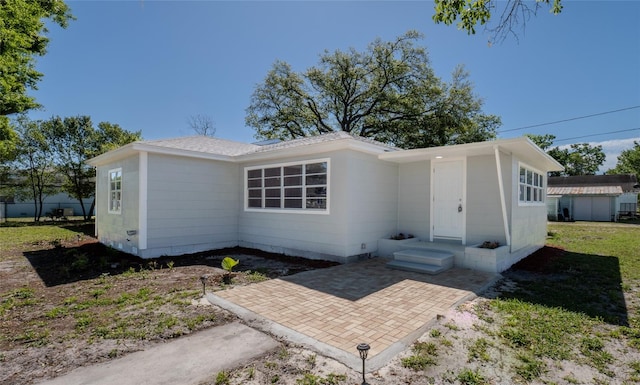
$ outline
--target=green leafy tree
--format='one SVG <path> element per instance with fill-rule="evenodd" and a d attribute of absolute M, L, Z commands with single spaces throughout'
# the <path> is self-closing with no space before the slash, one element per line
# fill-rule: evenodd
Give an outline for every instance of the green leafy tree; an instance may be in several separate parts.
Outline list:
<path fill-rule="evenodd" d="M 535 144 L 543 150 L 545 151 L 551 147 L 557 136 L 550 134 L 539 135 L 533 134 L 525 134 L 525 136 L 532 140 Z"/>
<path fill-rule="evenodd" d="M 50 21 L 64 28 L 73 17 L 67 5 L 61 0 L 0 0 L 0 118 L 4 116 L 22 112 L 38 107 L 37 103 L 33 97 L 27 94 L 29 89 L 37 89 L 36 85 L 43 75 L 35 69 L 35 63 L 36 57 L 44 55 L 49 41 L 46 36 L 47 30 L 46 23 Z"/>
<path fill-rule="evenodd" d="M 614 168 L 607 171 L 607 174 L 634 174 L 638 177 L 640 177 L 640 142 L 634 140 L 634 145 L 632 149 L 623 150 L 617 159 L 617 163 Z"/>
<path fill-rule="evenodd" d="M 11 177 L 13 181 L 12 195 L 21 200 L 26 199 L 32 199 L 34 206 L 34 221 L 39 222 L 43 214 L 44 198 L 57 192 L 55 185 L 56 173 L 53 160 L 53 149 L 44 134 L 40 126 L 42 122 L 29 120 L 26 116 L 21 116 L 16 121 L 16 131 L 18 135 L 17 152 Z"/>
<path fill-rule="evenodd" d="M 482 100 L 475 96 L 466 71 L 461 67 L 454 70 L 451 83 L 446 83 L 435 76 L 425 48 L 415 44 L 422 36 L 413 30 L 389 42 L 374 40 L 363 53 L 356 50 L 325 52 L 320 56 L 318 65 L 297 74 L 287 62 L 277 61 L 262 83 L 255 88 L 247 111 L 246 124 L 256 129 L 256 138 L 284 140 L 333 132 L 339 130 L 406 148 L 430 146 L 485 140 L 495 137 L 495 130 L 500 124 L 499 117 L 482 114 Z"/>
<path fill-rule="evenodd" d="M 10 163 L 16 158 L 17 150 L 18 136 L 7 117 L 0 116 L 0 197 L 5 196 L 10 194 L 7 186 L 9 182 L 8 181 L 11 169 Z"/>
<path fill-rule="evenodd" d="M 110 150 L 134 141 L 141 139 L 141 132 L 130 132 L 123 129 L 119 125 L 106 122 L 101 122 L 96 130 L 89 116 L 63 117 L 54 117 L 43 123 L 43 130 L 49 141 L 54 144 L 55 152 L 55 161 L 57 169 L 64 175 L 65 179 L 63 190 L 79 201 L 85 220 L 90 218 L 95 204 L 95 198 L 89 209 L 85 207 L 83 199 L 93 197 L 95 193 L 95 169 L 85 163 L 88 159 Z"/>
<path fill-rule="evenodd" d="M 435 0 L 433 20 L 437 23 L 442 23 L 450 25 L 457 21 L 457 27 L 469 34 L 475 34 L 477 25 L 485 25 L 486 29 L 493 35 L 492 41 L 503 41 L 507 36 L 511 35 L 517 38 L 518 34 L 516 30 L 518 26 L 524 28 L 528 20 L 538 12 L 541 8 L 548 7 L 554 15 L 560 14 L 563 8 L 562 0 L 537 0 L 533 1 L 519 0 L 508 0 L 504 1 L 492 0 Z M 493 15 L 501 15 L 492 28 L 487 26 Z"/>
<path fill-rule="evenodd" d="M 572 176 L 579 175 L 595 175 L 599 168 L 605 162 L 606 156 L 602 150 L 602 146 L 592 146 L 587 143 L 573 144 L 568 148 L 563 149 L 556 147 L 547 152 L 551 156 L 564 166 L 564 172 L 555 172 L 551 174 L 555 176 L 566 175 Z"/>

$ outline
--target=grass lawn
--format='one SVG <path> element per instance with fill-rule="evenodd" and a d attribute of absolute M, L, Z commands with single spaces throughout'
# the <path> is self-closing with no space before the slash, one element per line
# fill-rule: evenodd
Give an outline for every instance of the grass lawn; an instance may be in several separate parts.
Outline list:
<path fill-rule="evenodd" d="M 640 384 L 640 226 L 608 223 L 550 223 L 547 247 L 503 273 L 503 279 L 486 293 L 437 320 L 415 345 L 378 372 L 369 374 L 368 380 L 371 385 L 430 384 Z M 200 276 L 209 274 L 212 286 L 223 287 L 220 261 L 225 254 L 183 259 L 139 260 L 99 245 L 92 236 L 92 223 L 75 222 L 38 225 L 14 223 L 0 227 L 0 383 L 28 383 L 59 375 L 76 367 L 110 359 L 143 348 L 154 342 L 227 322 L 231 315 L 196 303 L 201 293 Z M 284 344 L 281 351 L 232 371 L 213 373 L 209 384 L 359 384 L 359 374 L 306 349 Z M 240 284 L 263 279 L 265 275 L 239 272 L 236 278 Z"/>
<path fill-rule="evenodd" d="M 235 318 L 230 314 L 199 301 L 202 295 L 201 277 L 207 275 L 207 290 L 229 286 L 223 283 L 223 271 L 219 265 L 226 251 L 152 260 L 143 260 L 100 245 L 93 236 L 93 223 L 78 221 L 35 224 L 23 221 L 0 224 L 0 383 L 27 384 L 40 379 L 56 376 L 76 367 L 114 358 L 126 353 L 142 349 L 155 341 L 171 338 L 228 322 Z M 267 279 L 263 272 L 245 271 L 240 265 L 230 284 L 245 284 Z M 241 260 L 246 262 L 250 257 L 241 256 Z M 290 265 L 288 270 L 295 271 L 296 266 Z"/>
<path fill-rule="evenodd" d="M 609 223 L 579 223 L 549 223 L 547 247 L 527 258 L 502 274 L 504 278 L 483 297 L 460 309 L 458 319 L 476 319 L 472 326 L 466 328 L 456 323 L 456 316 L 437 322 L 433 329 L 419 340 L 400 363 L 414 375 L 395 371 L 406 383 L 515 384 L 629 384 L 640 383 L 640 226 Z"/>
<path fill-rule="evenodd" d="M 572 362 L 594 368 L 604 376 L 592 378 L 590 383 L 630 383 L 640 381 L 638 350 L 640 346 L 640 318 L 638 294 L 640 290 L 640 226 L 605 223 L 551 223 L 544 264 L 525 260 L 504 274 L 516 285 L 510 290 L 505 290 L 489 303 L 490 308 L 503 317 L 494 331 L 496 336 L 518 353 L 514 371 L 525 381 L 540 380 L 553 367 L 551 363 Z"/>

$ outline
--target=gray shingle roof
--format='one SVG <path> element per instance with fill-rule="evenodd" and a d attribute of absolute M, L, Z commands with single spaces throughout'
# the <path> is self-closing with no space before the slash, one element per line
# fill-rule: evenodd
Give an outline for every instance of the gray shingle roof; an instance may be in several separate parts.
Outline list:
<path fill-rule="evenodd" d="M 366 138 L 355 136 L 343 131 L 330 133 L 321 135 L 307 137 L 265 145 L 250 144 L 239 142 L 203 136 L 193 136 L 170 139 L 165 139 L 140 142 L 146 145 L 213 154 L 229 156 L 236 156 L 257 153 L 261 153 L 285 149 L 288 149 L 340 140 L 350 139 L 396 151 L 397 148 Z"/>
<path fill-rule="evenodd" d="M 280 142 L 273 144 L 261 146 L 253 152 L 264 152 L 285 149 L 294 148 L 303 146 L 329 142 L 346 139 L 354 139 L 361 142 L 387 148 L 391 150 L 396 150 L 396 148 L 374 140 L 358 136 L 352 135 L 344 131 L 337 131 L 335 132 L 313 136 L 306 137 L 292 140 Z"/>
<path fill-rule="evenodd" d="M 140 142 L 146 145 L 177 149 L 189 151 L 208 153 L 229 156 L 236 156 L 251 152 L 261 148 L 261 146 L 239 142 L 203 136 L 190 136 L 171 139 L 165 139 Z"/>

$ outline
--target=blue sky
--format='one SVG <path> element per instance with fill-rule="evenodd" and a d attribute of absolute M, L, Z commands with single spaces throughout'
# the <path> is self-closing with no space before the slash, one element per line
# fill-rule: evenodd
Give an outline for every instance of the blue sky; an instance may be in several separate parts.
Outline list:
<path fill-rule="evenodd" d="M 561 120 L 631 107 L 640 106 L 640 1 L 563 1 L 564 13 L 554 17 L 545 9 L 529 21 L 518 39 L 508 38 L 503 44 L 488 45 L 489 36 L 479 28 L 477 35 L 471 36 L 453 26 L 435 25 L 432 20 L 433 1 L 167 1 L 126 1 L 67 1 L 77 19 L 64 30 L 52 25 L 47 56 L 38 59 L 37 68 L 46 75 L 33 94 L 45 109 L 29 114 L 33 119 L 45 119 L 51 116 L 90 115 L 95 122 L 109 121 L 129 130 L 141 130 L 145 139 L 167 138 L 193 134 L 186 122 L 190 115 L 203 114 L 213 117 L 218 137 L 247 142 L 253 141 L 253 129 L 244 125 L 245 112 L 256 84 L 261 83 L 276 59 L 285 60 L 298 72 L 317 64 L 319 54 L 325 50 L 355 48 L 361 50 L 377 37 L 388 41 L 414 28 L 426 35 L 421 43 L 427 48 L 436 74 L 447 81 L 456 64 L 464 64 L 475 86 L 475 92 L 485 100 L 484 112 L 501 116 L 504 130 Z M 552 133 L 559 139 L 624 130 L 635 130 L 556 143 L 562 145 L 578 142 L 603 143 L 608 156 L 604 169 L 614 166 L 619 150 L 632 147 L 633 139 L 640 140 L 640 107 L 625 111 L 524 130 L 502 132 L 498 137 L 507 138 L 529 133 Z"/>

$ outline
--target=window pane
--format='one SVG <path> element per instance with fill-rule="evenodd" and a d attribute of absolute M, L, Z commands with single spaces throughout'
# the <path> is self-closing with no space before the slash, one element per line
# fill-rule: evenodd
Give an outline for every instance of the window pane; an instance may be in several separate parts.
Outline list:
<path fill-rule="evenodd" d="M 279 187 L 281 184 L 281 178 L 279 177 L 275 177 L 273 178 L 266 178 L 264 179 L 264 183 L 265 187 Z"/>
<path fill-rule="evenodd" d="M 319 199 L 313 198 L 315 199 L 307 199 L 306 202 L 306 208 L 309 209 L 326 209 L 326 200 L 324 199 Z"/>
<path fill-rule="evenodd" d="M 302 208 L 302 199 L 285 199 L 285 208 Z"/>
<path fill-rule="evenodd" d="M 326 187 L 312 187 L 306 189 L 306 196 L 309 197 L 326 197 L 327 194 Z"/>
<path fill-rule="evenodd" d="M 289 177 L 285 177 L 284 180 L 284 186 L 298 186 L 302 185 L 302 176 L 291 176 Z"/>
<path fill-rule="evenodd" d="M 264 175 L 265 177 L 280 176 L 281 174 L 281 168 L 279 167 L 275 168 L 268 168 L 264 170 Z"/>
<path fill-rule="evenodd" d="M 265 208 L 280 208 L 281 206 L 280 202 L 282 201 L 279 199 L 265 199 Z"/>
<path fill-rule="evenodd" d="M 270 198 L 280 198 L 281 194 L 281 190 L 279 188 L 277 189 L 265 189 L 265 197 Z"/>
<path fill-rule="evenodd" d="M 306 176 L 306 185 L 326 185 L 326 174 L 317 174 L 319 175 L 314 175 Z"/>
<path fill-rule="evenodd" d="M 525 177 L 526 173 L 526 170 L 522 167 L 520 167 L 520 183 L 525 183 L 526 181 Z"/>
<path fill-rule="evenodd" d="M 521 184 L 520 187 L 519 196 L 519 200 L 521 201 L 525 201 L 525 186 Z"/>
<path fill-rule="evenodd" d="M 262 176 L 262 169 L 256 169 L 254 170 L 250 170 L 247 172 L 248 178 L 261 178 Z"/>
<path fill-rule="evenodd" d="M 327 165 L 328 164 L 325 162 L 320 163 L 306 164 L 306 173 L 309 174 L 322 173 L 326 173 L 327 171 Z"/>
<path fill-rule="evenodd" d="M 253 180 L 248 180 L 248 184 L 247 184 L 249 188 L 262 187 L 262 179 L 255 179 Z"/>
<path fill-rule="evenodd" d="M 285 190 L 285 197 L 302 197 L 302 188 L 288 188 L 286 189 Z"/>
<path fill-rule="evenodd" d="M 261 198 L 262 196 L 262 190 L 260 189 L 250 189 L 248 192 L 248 193 L 249 198 Z"/>
<path fill-rule="evenodd" d="M 248 207 L 253 208 L 261 208 L 262 206 L 262 200 L 260 199 L 249 199 L 248 202 Z"/>
<path fill-rule="evenodd" d="M 531 171 L 527 170 L 527 184 L 531 185 L 533 184 L 532 179 L 533 179 L 533 175 L 532 175 L 533 173 Z"/>
<path fill-rule="evenodd" d="M 529 202 L 532 200 L 532 188 L 528 186 L 526 191 L 527 195 L 526 197 L 526 201 Z"/>
<path fill-rule="evenodd" d="M 534 187 L 533 192 L 534 194 L 533 201 L 538 201 L 538 189 L 535 189 Z"/>
<path fill-rule="evenodd" d="M 301 175 L 302 173 L 302 165 L 294 165 L 292 166 L 288 166 L 284 167 L 284 175 Z"/>

